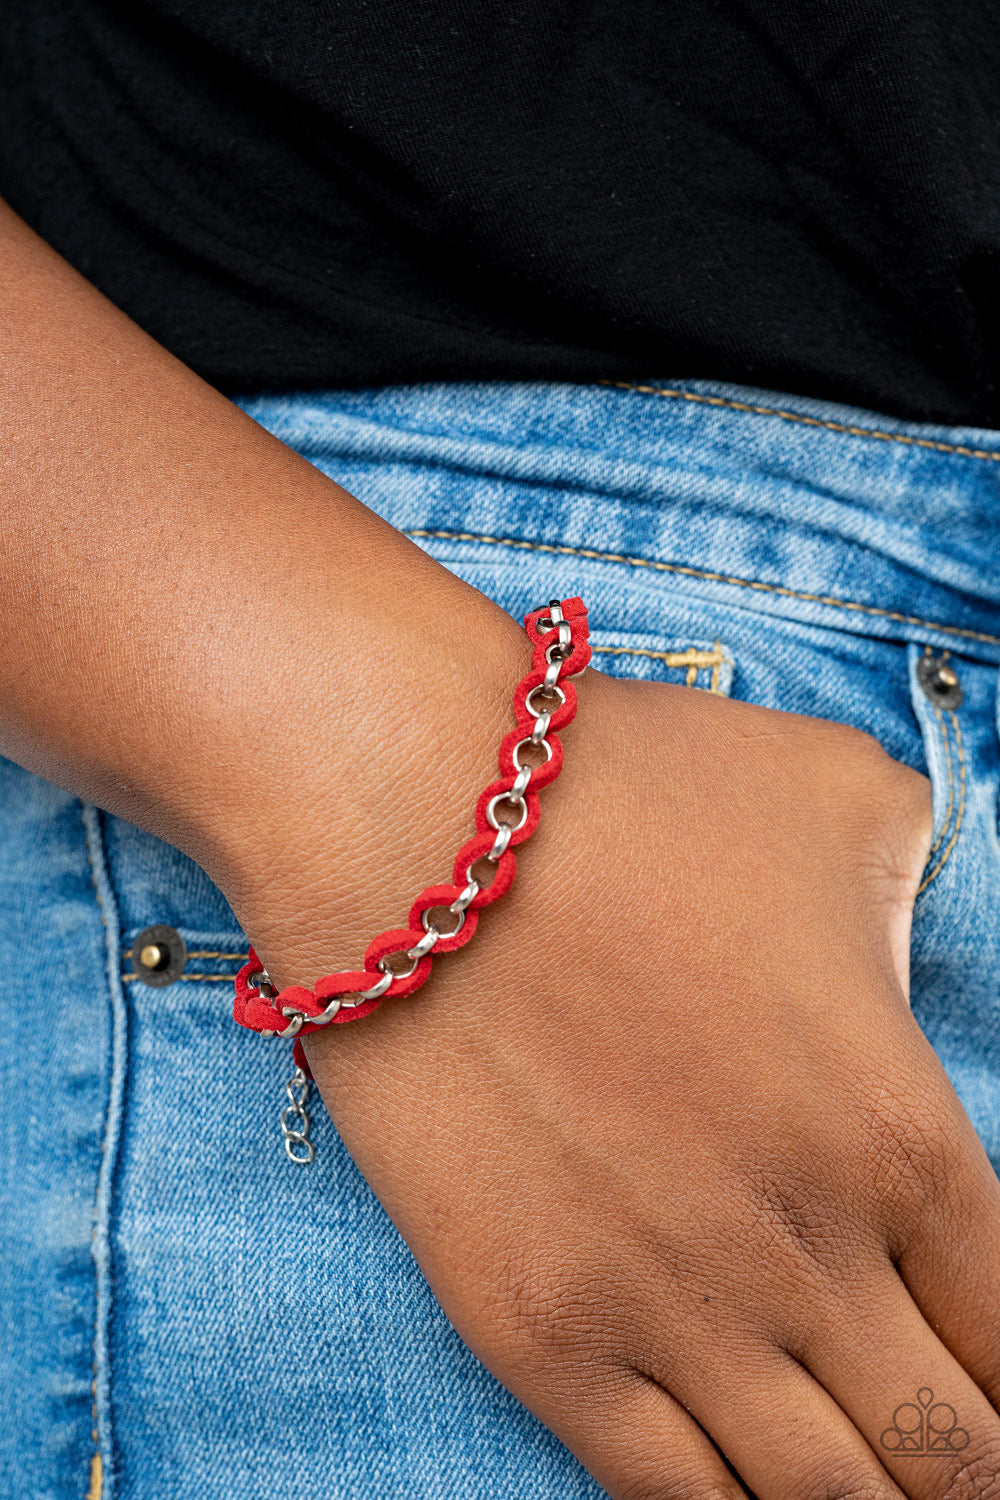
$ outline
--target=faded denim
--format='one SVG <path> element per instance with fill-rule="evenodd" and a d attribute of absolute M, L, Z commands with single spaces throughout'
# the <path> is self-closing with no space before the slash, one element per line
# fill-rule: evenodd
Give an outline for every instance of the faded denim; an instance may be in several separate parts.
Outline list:
<path fill-rule="evenodd" d="M 3 1253 L 0 1259 L 0 1492 L 12 1500 L 81 1500 L 98 1450 L 107 1500 L 595 1500 L 600 1492 L 567 1452 L 466 1351 L 439 1310 L 406 1248 L 319 1109 L 315 1124 L 318 1161 L 306 1171 L 286 1162 L 276 1121 L 289 1055 L 237 1029 L 229 1019 L 231 979 L 247 946 L 221 893 L 179 852 L 0 760 L 0 965 L 5 1036 L 0 1116 Z M 994 1160 L 1000 1166 L 1000 897 L 998 667 L 1000 663 L 1000 433 L 919 427 L 840 407 L 704 383 L 640 390 L 597 386 L 480 384 L 265 396 L 241 402 L 254 417 L 516 615 L 555 594 L 587 597 L 600 670 L 673 681 L 859 726 L 934 781 L 935 843 L 914 919 L 914 1008 Z M 180 929 L 191 951 L 183 979 L 155 990 L 130 977 L 129 945 L 142 927 L 163 922 Z M 916 677 L 924 650 L 947 654 L 965 696 L 955 711 L 931 703 Z"/>

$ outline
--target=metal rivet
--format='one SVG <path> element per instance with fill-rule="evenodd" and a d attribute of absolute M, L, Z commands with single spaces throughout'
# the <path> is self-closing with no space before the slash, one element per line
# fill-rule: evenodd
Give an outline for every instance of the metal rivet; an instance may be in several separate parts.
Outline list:
<path fill-rule="evenodd" d="M 184 970 L 187 960 L 187 949 L 184 940 L 176 930 L 163 924 L 157 924 L 146 929 L 137 936 L 132 946 L 133 966 L 137 978 L 150 987 L 166 987 L 179 979 Z"/>
<path fill-rule="evenodd" d="M 917 662 L 917 678 L 926 696 L 936 707 L 954 711 L 962 704 L 964 694 L 958 674 L 947 661 L 948 652 L 936 657 L 928 650 Z"/>

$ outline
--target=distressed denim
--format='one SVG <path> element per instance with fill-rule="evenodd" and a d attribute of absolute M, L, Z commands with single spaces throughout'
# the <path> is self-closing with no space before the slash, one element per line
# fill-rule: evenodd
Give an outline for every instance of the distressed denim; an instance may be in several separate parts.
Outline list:
<path fill-rule="evenodd" d="M 318 1160 L 306 1170 L 288 1164 L 277 1127 L 289 1052 L 238 1030 L 230 1019 L 231 981 L 247 945 L 220 891 L 179 851 L 0 760 L 0 955 L 3 1049 L 0 1307 L 0 1493 L 12 1500 L 82 1500 L 89 1483 L 107 1500 L 594 1500 L 601 1492 L 560 1444 L 482 1368 L 449 1327 L 400 1238 L 319 1108 L 313 1117 Z M 853 724 L 934 781 L 935 843 L 917 902 L 913 940 L 913 1006 L 996 1165 L 1000 1165 L 1000 845 L 998 834 L 1000 607 L 1000 433 L 919 427 L 854 410 L 720 385 L 635 388 L 534 384 L 435 385 L 366 391 L 253 396 L 240 403 L 258 420 L 515 615 L 556 594 L 586 596 L 600 671 L 657 679 Z M 132 939 L 153 922 L 177 927 L 190 950 L 182 978 L 156 989 L 133 977 Z M 955 670 L 963 701 L 949 708 L 924 692 L 917 668 L 928 651 Z"/>

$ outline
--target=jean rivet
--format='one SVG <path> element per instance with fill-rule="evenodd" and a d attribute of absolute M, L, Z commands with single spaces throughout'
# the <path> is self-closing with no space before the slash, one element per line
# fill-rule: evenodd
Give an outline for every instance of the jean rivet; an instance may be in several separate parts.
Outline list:
<path fill-rule="evenodd" d="M 963 701 L 964 693 L 957 673 L 948 662 L 948 652 L 936 657 L 927 649 L 917 664 L 917 678 L 928 700 L 939 708 L 950 710 L 957 709 Z"/>
<path fill-rule="evenodd" d="M 164 987 L 174 983 L 183 973 L 187 959 L 186 944 L 178 932 L 170 926 L 159 924 L 148 927 L 136 936 L 132 946 L 132 960 L 136 977 L 150 987 Z"/>

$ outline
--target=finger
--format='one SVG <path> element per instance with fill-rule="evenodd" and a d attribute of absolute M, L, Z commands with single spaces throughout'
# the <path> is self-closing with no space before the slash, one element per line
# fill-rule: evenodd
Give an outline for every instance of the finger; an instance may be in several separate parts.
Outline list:
<path fill-rule="evenodd" d="M 963 1165 L 954 1167 L 934 1213 L 925 1213 L 896 1262 L 899 1273 L 925 1320 L 1000 1412 L 1000 1184 L 971 1126 L 966 1120 L 971 1138 Z"/>
<path fill-rule="evenodd" d="M 853 1285 L 837 1304 L 819 1302 L 814 1329 L 799 1357 L 857 1427 L 904 1493 L 913 1500 L 996 1500 L 1000 1495 L 1000 1419 L 979 1387 L 929 1327 L 889 1261 L 863 1291 Z"/>
<path fill-rule="evenodd" d="M 528 1402 L 536 1413 L 574 1453 L 614 1500 L 679 1500 L 683 1497 L 695 1497 L 699 1500 L 747 1500 L 746 1492 L 728 1469 L 709 1439 L 677 1401 L 640 1372 L 622 1369 L 620 1378 L 599 1393 L 575 1391 L 571 1400 L 554 1403 L 548 1395 L 542 1402 Z"/>
<path fill-rule="evenodd" d="M 677 1393 L 758 1500 L 835 1500 L 839 1497 L 862 1497 L 866 1500 L 900 1500 L 909 1493 L 894 1482 L 864 1437 L 812 1375 L 782 1350 L 772 1347 L 747 1355 L 731 1351 L 727 1359 L 681 1378 L 685 1384 Z"/>

